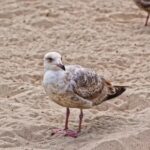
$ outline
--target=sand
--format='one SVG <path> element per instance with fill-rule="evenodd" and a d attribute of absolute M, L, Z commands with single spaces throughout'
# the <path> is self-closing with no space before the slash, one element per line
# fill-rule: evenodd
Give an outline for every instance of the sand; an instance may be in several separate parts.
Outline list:
<path fill-rule="evenodd" d="M 120 0 L 65 0 L 61 1 L 49 0 L 1 0 L 0 3 L 0 149 L 15 150 L 150 150 L 150 26 L 144 27 L 145 18 L 147 14 L 139 9 L 131 0 L 124 1 Z M 55 127 L 63 128 L 65 119 L 65 108 L 53 103 L 46 95 L 42 86 L 43 68 L 43 58 L 44 54 L 51 51 L 55 51 L 60 52 L 63 56 L 64 64 L 79 64 L 83 66 L 92 68 L 100 74 L 104 76 L 114 84 L 130 86 L 124 94 L 113 100 L 104 103 L 99 106 L 84 111 L 84 119 L 82 133 L 77 139 L 60 136 L 51 136 L 51 130 Z M 71 109 L 71 115 L 69 125 L 70 128 L 76 130 L 78 126 L 78 121 L 79 109 Z"/>

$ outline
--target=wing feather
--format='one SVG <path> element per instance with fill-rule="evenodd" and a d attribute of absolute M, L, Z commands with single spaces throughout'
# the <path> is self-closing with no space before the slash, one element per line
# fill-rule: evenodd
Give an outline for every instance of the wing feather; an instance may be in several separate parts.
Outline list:
<path fill-rule="evenodd" d="M 83 98 L 91 100 L 96 98 L 101 94 L 103 90 L 105 85 L 104 80 L 104 78 L 103 77 L 98 75 L 93 71 L 89 69 L 80 67 L 74 67 L 74 71 L 72 71 L 73 69 L 71 70 L 72 74 L 72 79 L 71 79 L 73 84 L 72 85 L 74 93 L 75 93 L 79 96 Z"/>
<path fill-rule="evenodd" d="M 117 86 L 113 86 L 110 82 L 106 80 L 95 72 L 91 70 L 86 68 L 82 68 L 81 66 L 69 66 L 68 71 L 71 75 L 71 86 L 73 91 L 72 92 L 82 99 L 84 99 L 88 101 L 91 101 L 93 105 L 97 105 L 109 99 L 111 99 L 118 96 L 125 91 L 125 87 Z"/>

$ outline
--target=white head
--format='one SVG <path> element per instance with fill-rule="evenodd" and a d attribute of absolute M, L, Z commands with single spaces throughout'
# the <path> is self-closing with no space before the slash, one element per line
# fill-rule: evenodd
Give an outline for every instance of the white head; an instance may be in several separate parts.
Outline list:
<path fill-rule="evenodd" d="M 60 54 L 56 52 L 51 52 L 47 53 L 44 57 L 44 66 L 45 70 L 54 70 L 52 71 L 64 70 L 65 72 L 65 67 L 62 63 L 62 58 Z"/>

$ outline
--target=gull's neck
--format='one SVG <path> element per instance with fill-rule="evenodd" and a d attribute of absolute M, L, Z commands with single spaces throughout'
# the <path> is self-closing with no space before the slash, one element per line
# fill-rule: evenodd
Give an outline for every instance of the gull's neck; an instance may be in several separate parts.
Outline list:
<path fill-rule="evenodd" d="M 61 70 L 57 70 L 45 69 L 44 78 L 44 82 L 45 84 L 50 83 L 54 83 L 58 82 L 58 81 L 63 79 L 65 75 L 65 71 Z"/>
<path fill-rule="evenodd" d="M 45 67 L 44 68 L 44 73 L 48 72 L 52 74 L 64 74 L 66 72 L 60 68 L 56 67 L 57 68 Z"/>
<path fill-rule="evenodd" d="M 52 66 L 48 65 L 44 65 L 44 72 L 50 71 L 51 72 L 55 72 L 55 73 L 60 71 L 64 71 L 63 70 L 57 67 Z"/>

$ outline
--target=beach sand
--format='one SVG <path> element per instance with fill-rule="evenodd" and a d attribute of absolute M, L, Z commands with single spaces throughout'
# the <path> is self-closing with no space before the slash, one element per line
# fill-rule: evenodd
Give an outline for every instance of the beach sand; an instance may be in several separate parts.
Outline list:
<path fill-rule="evenodd" d="M 120 0 L 91 0 L 65 0 L 61 1 L 49 0 L 4 0 L 0 2 L 0 149 L 21 150 L 150 150 L 150 26 L 144 27 L 145 18 L 147 14 L 139 9 L 131 0 L 124 1 Z M 63 128 L 65 119 L 65 108 L 58 105 L 51 101 L 46 95 L 42 86 L 43 70 L 43 56 L 49 51 L 56 51 L 62 54 L 64 64 L 79 64 L 85 67 L 93 68 L 98 73 L 104 76 L 114 84 L 130 86 L 126 92 L 117 98 L 106 102 L 100 105 L 84 111 L 84 118 L 82 132 L 78 138 L 74 138 L 59 136 L 51 136 L 51 130 L 55 127 Z M 79 109 L 71 109 L 71 113 L 69 125 L 70 129 L 76 130 L 78 126 Z"/>

